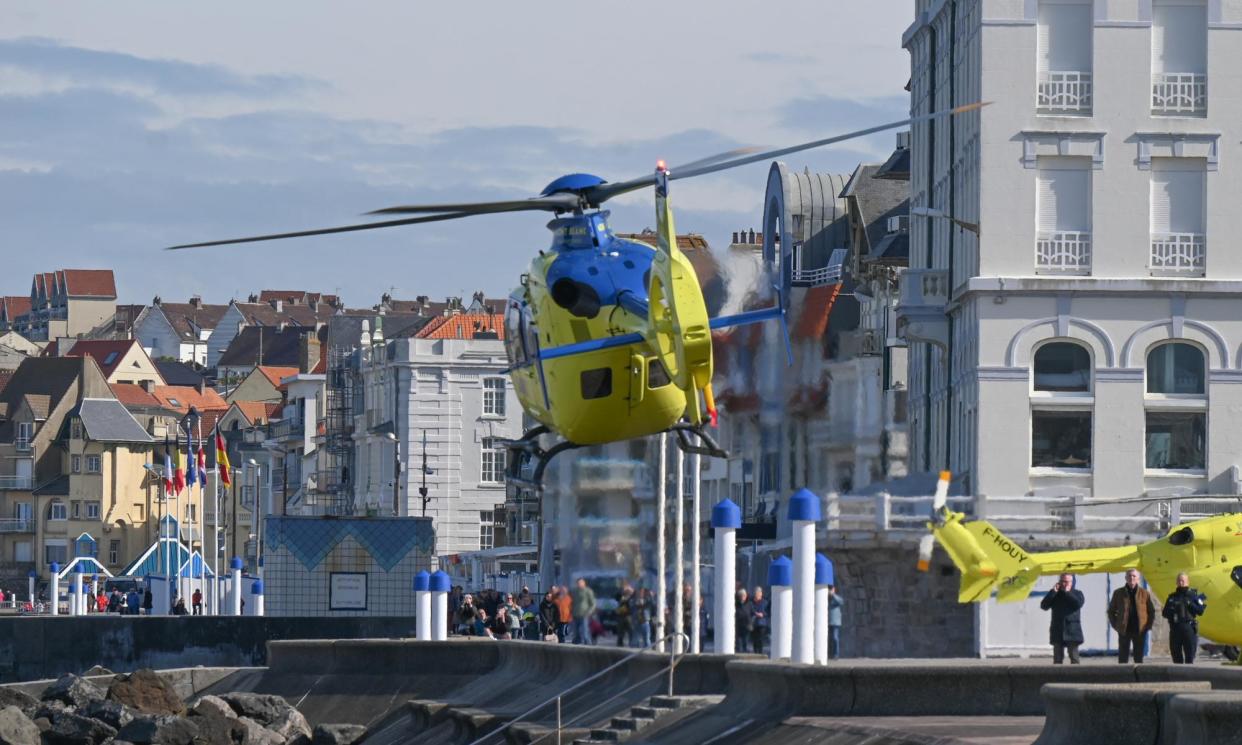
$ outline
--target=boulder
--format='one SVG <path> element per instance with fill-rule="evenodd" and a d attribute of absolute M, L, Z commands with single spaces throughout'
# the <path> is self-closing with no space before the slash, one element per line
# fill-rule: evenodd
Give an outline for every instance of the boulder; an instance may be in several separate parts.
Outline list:
<path fill-rule="evenodd" d="M 191 713 L 207 716 L 212 714 L 233 719 L 237 718 L 237 714 L 230 705 L 218 696 L 208 694 L 203 696 L 197 700 L 191 709 Z"/>
<path fill-rule="evenodd" d="M 92 676 L 115 675 L 113 671 L 105 667 L 99 665 L 95 665 L 83 673 L 83 676 Z"/>
<path fill-rule="evenodd" d="M 37 717 L 32 721 L 41 732 L 45 732 L 51 729 L 52 725 L 50 720 L 44 717 Z"/>
<path fill-rule="evenodd" d="M 240 745 L 284 745 L 285 738 L 265 728 L 257 722 L 246 717 L 240 717 L 237 721 L 244 729 L 244 734 L 240 741 Z"/>
<path fill-rule="evenodd" d="M 42 733 L 43 742 L 47 745 L 97 745 L 117 735 L 117 730 L 98 720 L 66 711 L 56 718 L 50 729 Z"/>
<path fill-rule="evenodd" d="M 33 713 L 32 718 L 42 718 L 46 719 L 50 722 L 54 722 L 61 714 L 70 711 L 70 708 L 60 701 L 53 700 L 41 702 Z"/>
<path fill-rule="evenodd" d="M 14 688 L 0 687 L 0 709 L 9 706 L 13 706 L 19 709 L 28 716 L 31 716 L 39 706 L 39 701 L 32 696 Z"/>
<path fill-rule="evenodd" d="M 206 708 L 197 707 L 189 714 L 189 720 L 197 727 L 199 734 L 194 745 L 235 745 L 244 741 L 246 736 L 247 728 L 230 709 L 227 716 Z"/>
<path fill-rule="evenodd" d="M 58 701 L 74 708 L 82 707 L 93 701 L 103 700 L 106 694 L 104 690 L 93 683 L 73 674 L 64 674 L 44 690 L 41 697 L 42 701 Z"/>
<path fill-rule="evenodd" d="M 360 739 L 366 732 L 366 726 L 352 724 L 322 724 L 315 727 L 313 733 L 312 745 L 352 745 Z"/>
<path fill-rule="evenodd" d="M 281 737 L 281 741 L 292 740 L 300 735 L 309 739 L 313 732 L 304 716 L 281 696 L 249 693 L 230 693 L 220 696 L 239 715 L 253 720 Z"/>
<path fill-rule="evenodd" d="M 154 716 L 179 715 L 184 712 L 184 704 L 171 685 L 157 674 L 149 669 L 143 669 L 130 674 L 118 676 L 107 692 L 107 699 L 118 702 L 138 712 Z"/>
<path fill-rule="evenodd" d="M 175 716 L 162 715 L 136 718 L 116 733 L 117 739 L 137 745 L 193 745 L 200 734 L 197 725 L 189 719 Z"/>
<path fill-rule="evenodd" d="M 0 711 L 0 745 L 40 745 L 41 739 L 41 731 L 17 706 L 5 706 Z"/>
<path fill-rule="evenodd" d="M 115 701 L 104 700 L 91 703 L 78 710 L 79 714 L 93 718 L 103 722 L 116 729 L 122 728 L 135 718 L 127 707 Z"/>

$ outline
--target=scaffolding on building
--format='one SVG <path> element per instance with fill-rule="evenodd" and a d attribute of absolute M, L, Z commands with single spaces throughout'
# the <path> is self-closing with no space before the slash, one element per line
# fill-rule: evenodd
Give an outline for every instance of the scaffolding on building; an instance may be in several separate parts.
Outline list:
<path fill-rule="evenodd" d="M 351 346 L 334 346 L 328 349 L 325 413 L 325 428 L 320 445 L 324 449 L 325 457 L 321 460 L 322 468 L 317 474 L 314 488 L 316 504 L 325 515 L 353 515 L 354 498 L 351 474 L 353 470 L 353 436 L 355 388 L 357 384 L 357 353 Z"/>

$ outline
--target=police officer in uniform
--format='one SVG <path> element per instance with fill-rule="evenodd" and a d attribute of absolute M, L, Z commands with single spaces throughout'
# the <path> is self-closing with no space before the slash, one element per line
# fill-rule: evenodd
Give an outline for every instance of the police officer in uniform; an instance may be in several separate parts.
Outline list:
<path fill-rule="evenodd" d="M 1162 612 L 1163 617 L 1170 623 L 1170 646 L 1172 659 L 1175 664 L 1193 664 L 1198 643 L 1198 632 L 1197 618 L 1205 612 L 1206 597 L 1195 589 L 1190 587 L 1188 574 L 1182 573 L 1177 576 L 1177 588 L 1167 599 Z"/>

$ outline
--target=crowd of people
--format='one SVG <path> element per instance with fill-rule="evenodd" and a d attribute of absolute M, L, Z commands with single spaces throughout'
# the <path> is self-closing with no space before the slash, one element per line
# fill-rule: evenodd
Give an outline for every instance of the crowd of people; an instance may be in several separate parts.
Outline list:
<path fill-rule="evenodd" d="M 1140 585 L 1141 577 L 1137 569 L 1129 569 L 1125 576 L 1125 584 L 1114 591 L 1107 609 L 1108 622 L 1118 636 L 1118 662 L 1125 664 L 1133 657 L 1135 663 L 1142 663 L 1148 639 L 1156 617 L 1156 605 L 1149 591 Z M 1080 612 L 1085 603 L 1085 595 L 1076 588 L 1073 574 L 1064 573 L 1041 601 L 1041 609 L 1051 612 L 1050 638 L 1054 664 L 1062 664 L 1067 653 L 1072 665 L 1080 662 L 1078 650 L 1084 639 Z M 1188 574 L 1182 573 L 1176 577 L 1176 589 L 1167 598 L 1160 613 L 1169 625 L 1170 654 L 1174 664 L 1193 664 L 1198 646 L 1198 619 L 1206 609 L 1207 596 L 1190 587 Z"/>

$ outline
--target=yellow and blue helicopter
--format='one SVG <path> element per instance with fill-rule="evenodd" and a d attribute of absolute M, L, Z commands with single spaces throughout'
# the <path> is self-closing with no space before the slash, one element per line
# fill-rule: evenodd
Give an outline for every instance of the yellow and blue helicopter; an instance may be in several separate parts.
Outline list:
<path fill-rule="evenodd" d="M 501 201 L 399 206 L 378 210 L 370 214 L 413 214 L 419 216 L 329 228 L 172 246 L 181 249 L 350 232 L 518 211 L 543 211 L 555 214 L 547 226 L 554 236 L 549 250 L 539 252 L 508 299 L 505 316 L 505 340 L 510 375 L 523 408 L 539 425 L 508 445 L 535 463 L 532 476 L 523 476 L 520 458 L 510 458 L 509 479 L 538 489 L 548 461 L 563 450 L 673 431 L 683 450 L 725 456 L 703 426 L 716 415 L 711 386 L 713 367 L 711 330 L 784 318 L 791 284 L 790 246 L 781 246 L 781 256 L 765 256 L 777 301 L 772 307 L 709 319 L 699 280 L 689 260 L 678 248 L 668 189 L 672 180 L 695 177 L 976 109 L 983 104 L 970 104 L 762 153 L 747 148 L 705 158 L 671 170 L 660 160 L 653 174 L 615 183 L 584 172 L 560 176 L 535 197 Z M 658 229 L 656 246 L 616 236 L 601 205 L 613 197 L 653 186 Z M 541 435 L 556 434 L 561 440 L 547 450 L 540 445 Z"/>
<path fill-rule="evenodd" d="M 1038 553 L 1029 551 L 985 520 L 971 520 L 947 507 L 948 472 L 942 472 L 933 504 L 930 530 L 919 546 L 918 570 L 927 572 L 935 542 L 939 542 L 961 573 L 959 603 L 979 603 L 995 596 L 998 602 L 1025 601 L 1039 576 L 1064 574 L 1117 573 L 1133 568 L 1141 571 L 1160 600 L 1174 591 L 1178 573 L 1186 573 L 1192 586 L 1208 598 L 1204 615 L 1199 619 L 1200 632 L 1207 638 L 1234 649 L 1227 651 L 1234 658 L 1242 644 L 1242 513 L 1223 514 L 1173 526 L 1159 539 L 1136 545 L 1076 549 Z M 1168 501 L 1168 497 L 1141 497 L 1098 502 L 1094 505 L 1156 501 Z"/>

